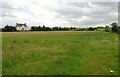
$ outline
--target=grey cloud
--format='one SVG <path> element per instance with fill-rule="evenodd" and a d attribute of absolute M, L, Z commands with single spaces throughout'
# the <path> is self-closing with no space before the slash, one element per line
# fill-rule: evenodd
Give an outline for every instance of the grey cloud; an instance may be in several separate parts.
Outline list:
<path fill-rule="evenodd" d="M 102 7 L 109 7 L 114 8 L 118 7 L 118 2 L 92 2 L 93 4 L 98 5 Z"/>
<path fill-rule="evenodd" d="M 119 12 L 118 11 L 118 3 L 116 2 L 91 2 L 91 4 L 87 2 L 64 2 L 60 1 L 57 3 L 59 3 L 56 9 L 56 7 L 50 7 L 44 6 L 44 8 L 49 10 L 51 14 L 51 10 L 52 11 L 56 13 L 58 14 L 54 16 L 56 17 L 54 18 L 59 19 L 63 19 L 63 20 L 68 22 L 72 25 L 70 26 L 87 26 L 91 25 L 92 26 L 94 25 L 111 23 L 113 21 L 117 21 L 117 15 L 115 16 L 116 15 L 111 15 L 111 13 Z M 2 8 L 3 9 L 2 12 L 2 17 L 10 17 L 14 19 L 18 19 L 17 18 L 16 16 L 12 14 L 12 12 L 16 11 L 18 12 L 22 12 L 20 11 L 31 13 L 31 14 L 34 18 L 34 14 L 35 12 L 33 13 L 31 8 L 24 6 L 26 7 L 21 7 L 15 8 L 8 2 L 4 2 L 3 1 L 1 9 Z M 92 19 L 88 19 L 80 21 L 75 21 L 78 19 L 82 17 L 83 16 L 85 16 L 90 18 Z M 33 1 L 34 6 L 35 5 L 38 5 L 39 8 L 39 3 L 38 3 L 35 1 Z M 8 21 L 4 21 L 4 23 L 11 23 Z M 32 20 L 31 23 L 32 21 L 31 25 L 35 23 Z M 38 14 L 37 11 L 36 14 Z M 92 6 L 97 6 L 95 7 Z M 74 20 L 71 19 L 76 19 Z M 39 18 L 41 18 L 40 16 Z M 14 22 L 13 20 L 12 22 Z"/>
<path fill-rule="evenodd" d="M 59 15 L 58 15 L 60 18 L 60 14 L 61 16 L 65 16 L 66 17 L 66 21 L 68 21 L 73 25 L 78 25 L 76 26 L 83 25 L 92 25 L 108 23 L 108 24 L 113 21 L 117 21 L 117 17 L 113 15 L 113 16 L 109 13 L 113 13 L 117 12 L 117 7 L 118 9 L 117 2 L 92 2 L 91 5 L 95 5 L 98 7 L 94 7 L 94 8 L 89 5 L 88 2 L 69 2 L 66 6 L 65 4 L 66 8 L 64 7 L 63 9 L 59 9 L 59 8 L 55 10 Z M 73 18 L 79 18 L 83 16 L 88 16 L 94 19 L 95 20 L 86 20 L 82 22 L 74 21 L 76 20 L 70 20 Z M 84 8 L 86 9 L 83 9 Z M 88 11 L 85 11 L 86 10 Z"/>

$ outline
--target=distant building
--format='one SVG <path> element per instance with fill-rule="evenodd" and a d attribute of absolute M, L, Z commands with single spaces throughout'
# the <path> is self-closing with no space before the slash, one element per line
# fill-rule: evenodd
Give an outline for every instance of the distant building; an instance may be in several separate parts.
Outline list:
<path fill-rule="evenodd" d="M 24 24 L 21 23 L 16 23 L 16 29 L 19 30 L 23 31 L 28 30 L 28 28 L 25 22 Z"/>

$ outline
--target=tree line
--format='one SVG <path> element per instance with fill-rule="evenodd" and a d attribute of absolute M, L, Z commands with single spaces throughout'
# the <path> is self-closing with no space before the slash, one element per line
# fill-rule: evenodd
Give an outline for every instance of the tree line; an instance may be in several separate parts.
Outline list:
<path fill-rule="evenodd" d="M 41 26 L 32 26 L 30 30 L 28 31 L 102 31 L 111 32 L 120 33 L 120 26 L 117 26 L 119 25 L 115 22 L 111 23 L 113 24 L 109 24 L 112 26 L 108 26 L 102 27 L 103 26 L 95 27 L 82 28 L 70 27 L 52 27 L 52 28 L 44 26 L 45 25 Z M 19 31 L 15 28 L 17 27 L 11 26 L 7 26 L 9 25 L 5 26 L 4 29 L 3 27 L 1 31 L 6 32 L 14 32 Z"/>
<path fill-rule="evenodd" d="M 8 26 L 6 26 L 3 28 L 2 29 L 3 32 L 13 32 L 17 31 L 16 27 L 7 25 Z"/>
<path fill-rule="evenodd" d="M 106 26 L 105 29 L 106 32 L 112 32 L 120 34 L 120 26 L 118 26 L 118 23 L 114 22 L 111 24 L 109 25 L 111 26 Z"/>
<path fill-rule="evenodd" d="M 98 27 L 94 28 L 96 27 L 83 28 L 69 27 L 55 27 L 49 28 L 51 27 L 45 27 L 43 24 L 43 27 L 39 26 L 38 27 L 36 26 L 32 26 L 30 31 L 94 31 L 98 29 L 99 28 L 105 28 L 103 27 Z"/>

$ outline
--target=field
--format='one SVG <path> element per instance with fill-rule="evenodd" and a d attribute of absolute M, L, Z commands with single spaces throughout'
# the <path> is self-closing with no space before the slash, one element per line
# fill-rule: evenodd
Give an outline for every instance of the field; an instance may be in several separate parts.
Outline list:
<path fill-rule="evenodd" d="M 73 31 L 69 32 L 10 32 L 2 33 L 2 60 L 3 60 L 2 64 L 3 72 L 2 70 L 3 75 L 52 75 L 118 75 L 118 39 L 117 34 L 113 33 L 101 32 L 76 32 Z M 115 71 L 111 73 L 110 74 L 110 70 Z"/>

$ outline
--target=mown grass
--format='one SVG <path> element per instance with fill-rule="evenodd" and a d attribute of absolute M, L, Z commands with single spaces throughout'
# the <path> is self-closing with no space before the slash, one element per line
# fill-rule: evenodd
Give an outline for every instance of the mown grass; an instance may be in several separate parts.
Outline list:
<path fill-rule="evenodd" d="M 3 49 L 2 53 L 3 59 L 2 57 L 3 62 L 2 63 L 3 71 L 3 75 L 51 75 L 117 75 L 118 73 L 118 39 L 117 34 L 112 33 L 100 32 L 21 32 L 15 33 L 3 33 L 2 42 L 2 49 Z M 110 69 L 111 70 L 115 71 L 112 73 L 110 73 Z"/>

